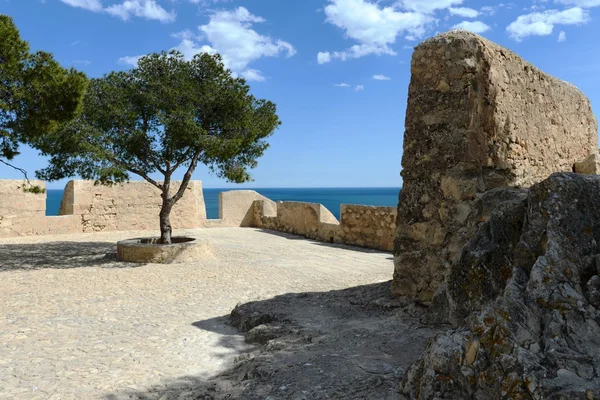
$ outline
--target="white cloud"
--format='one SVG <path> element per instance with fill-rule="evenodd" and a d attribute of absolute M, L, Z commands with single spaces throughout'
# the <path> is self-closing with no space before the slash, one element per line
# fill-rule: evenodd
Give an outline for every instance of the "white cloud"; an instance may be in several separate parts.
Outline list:
<path fill-rule="evenodd" d="M 561 3 L 562 4 L 575 6 L 584 8 L 588 8 L 600 6 L 600 0 L 556 0 L 557 3 Z"/>
<path fill-rule="evenodd" d="M 254 69 L 247 69 L 240 74 L 243 78 L 249 81 L 257 81 L 261 82 L 265 80 L 265 77 L 258 70 Z"/>
<path fill-rule="evenodd" d="M 322 64 L 329 63 L 331 60 L 331 54 L 328 52 L 319 52 L 317 55 L 317 60 L 318 64 Z"/>
<path fill-rule="evenodd" d="M 137 66 L 139 59 L 143 57 L 143 55 L 140 55 L 136 56 L 128 56 L 119 58 L 118 62 L 121 64 L 130 65 L 134 67 L 138 67 Z"/>
<path fill-rule="evenodd" d="M 457 24 L 452 27 L 454 29 L 462 29 L 475 33 L 480 34 L 485 32 L 489 30 L 490 28 L 488 25 L 480 21 L 464 21 L 458 24 Z"/>
<path fill-rule="evenodd" d="M 116 4 L 106 8 L 105 12 L 114 16 L 117 16 L 124 20 L 128 20 L 131 16 L 135 16 L 147 19 L 156 20 L 163 22 L 170 22 L 174 21 L 176 16 L 174 11 L 168 12 L 154 0 L 127 0 L 120 4 Z"/>
<path fill-rule="evenodd" d="M 497 7 L 491 6 L 483 6 L 485 7 L 481 7 L 480 12 L 485 15 L 493 15 L 496 13 L 497 9 Z"/>
<path fill-rule="evenodd" d="M 334 86 L 338 87 L 342 87 L 347 88 L 345 87 L 350 87 L 350 85 L 346 83 L 341 83 L 337 84 L 334 84 Z"/>
<path fill-rule="evenodd" d="M 194 4 L 198 4 L 202 6 L 209 6 L 213 4 L 222 3 L 228 3 L 234 1 L 232 0 L 188 0 L 189 2 Z"/>
<path fill-rule="evenodd" d="M 462 4 L 464 0 L 399 0 L 398 2 L 401 7 L 408 10 L 425 13 L 431 13 L 437 10 L 445 9 L 453 6 Z"/>
<path fill-rule="evenodd" d="M 183 54 L 185 59 L 189 60 L 193 58 L 196 54 L 203 53 L 215 54 L 217 51 L 208 45 L 200 45 L 195 42 L 196 39 L 202 40 L 190 30 L 187 30 L 182 32 L 171 35 L 176 38 L 181 39 L 181 42 L 173 49 L 177 50 Z"/>
<path fill-rule="evenodd" d="M 101 1 L 99 0 L 60 0 L 64 3 L 73 7 L 76 7 L 86 9 L 91 11 L 98 12 L 102 11 L 103 7 Z"/>
<path fill-rule="evenodd" d="M 384 75 L 378 74 L 374 75 L 373 75 L 372 79 L 376 80 L 383 81 L 391 80 L 392 79 Z"/>
<path fill-rule="evenodd" d="M 244 6 L 230 11 L 217 11 L 211 14 L 208 24 L 197 27 L 201 33 L 197 35 L 188 30 L 176 35 L 182 41 L 174 48 L 184 54 L 187 59 L 191 59 L 196 53 L 220 53 L 226 67 L 248 80 L 261 81 L 265 79 L 259 70 L 248 68 L 249 64 L 263 57 L 276 57 L 283 55 L 290 57 L 296 53 L 295 49 L 290 43 L 259 34 L 251 27 L 255 23 L 260 23 L 265 21 L 262 17 L 254 16 Z M 205 40 L 209 44 L 199 44 Z"/>
<path fill-rule="evenodd" d="M 399 34 L 404 33 L 417 37 L 424 37 L 426 25 L 435 21 L 432 17 L 419 12 L 401 12 L 395 7 L 382 7 L 367 0 L 328 0 L 329 4 L 324 9 L 327 22 L 343 30 L 348 38 L 356 40 L 357 44 L 343 51 L 321 53 L 321 63 L 329 62 L 333 59 L 345 60 L 353 58 L 357 58 L 372 54 L 379 55 L 385 54 L 392 55 L 396 54 L 389 46 L 395 43 Z"/>
<path fill-rule="evenodd" d="M 154 0 L 126 0 L 119 4 L 114 4 L 108 7 L 104 8 L 102 4 L 101 0 L 60 0 L 64 3 L 71 6 L 86 9 L 95 12 L 104 12 L 113 16 L 117 16 L 124 20 L 128 20 L 131 16 L 135 16 L 147 19 L 156 20 L 163 22 L 170 22 L 174 21 L 176 16 L 174 11 L 168 12 Z"/>
<path fill-rule="evenodd" d="M 562 31 L 559 34 L 558 38 L 558 42 L 562 42 L 566 41 L 566 32 Z"/>
<path fill-rule="evenodd" d="M 354 87 L 354 91 L 356 92 L 360 91 L 364 91 L 364 86 L 362 85 L 357 85 Z"/>
<path fill-rule="evenodd" d="M 506 3 L 500 3 L 493 6 L 484 6 L 480 8 L 480 13 L 486 15 L 494 15 L 501 9 L 511 9 L 515 6 L 514 5 L 513 3 L 504 4 Z M 548 0 L 542 0 L 542 2 L 546 2 Z"/>
<path fill-rule="evenodd" d="M 461 7 L 457 8 L 450 8 L 448 9 L 451 15 L 460 16 L 466 18 L 476 18 L 479 14 L 480 13 L 476 10 L 471 8 L 464 7 Z"/>
<path fill-rule="evenodd" d="M 535 35 L 540 36 L 546 36 L 552 34 L 555 25 L 575 25 L 588 23 L 590 19 L 588 12 L 578 7 L 574 7 L 563 11 L 549 10 L 542 12 L 537 12 L 520 16 L 506 28 L 509 34 L 515 40 L 520 41 L 524 38 Z"/>

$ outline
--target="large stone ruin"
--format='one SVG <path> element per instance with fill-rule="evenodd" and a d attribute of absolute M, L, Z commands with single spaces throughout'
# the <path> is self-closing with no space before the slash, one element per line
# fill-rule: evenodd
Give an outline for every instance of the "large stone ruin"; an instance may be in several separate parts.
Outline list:
<path fill-rule="evenodd" d="M 491 189 L 503 187 L 527 187 L 544 179 L 554 172 L 572 172 L 574 164 L 597 152 L 597 124 L 587 98 L 574 86 L 545 74 L 513 53 L 479 36 L 463 31 L 451 31 L 428 40 L 417 47 L 413 55 L 402 164 L 403 189 L 399 200 L 395 252 L 394 294 L 413 297 L 424 303 L 430 303 L 443 283 L 450 267 L 458 261 L 462 248 L 478 227 L 480 221 L 470 218 L 480 196 Z"/>
<path fill-rule="evenodd" d="M 430 319 L 453 324 L 454 329 L 435 338 L 418 362 L 409 369 L 401 384 L 401 393 L 413 399 L 594 399 L 600 397 L 600 176 L 573 173 L 597 174 L 598 170 L 597 123 L 587 98 L 575 87 L 543 73 L 509 51 L 478 36 L 462 31 L 452 31 L 428 40 L 416 48 L 413 57 L 403 156 L 403 188 L 400 195 L 394 253 L 395 265 L 393 292 L 431 307 Z"/>

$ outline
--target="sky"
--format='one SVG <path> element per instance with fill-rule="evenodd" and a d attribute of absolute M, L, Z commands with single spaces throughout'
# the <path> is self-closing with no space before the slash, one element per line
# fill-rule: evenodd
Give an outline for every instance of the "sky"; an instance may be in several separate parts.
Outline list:
<path fill-rule="evenodd" d="M 253 187 L 399 187 L 404 123 L 412 50 L 422 40 L 449 29 L 462 28 L 478 33 L 512 50 L 544 71 L 574 84 L 587 94 L 596 110 L 600 109 L 600 48 L 596 41 L 600 36 L 600 0 L 526 0 L 503 3 L 491 0 L 0 0 L 0 13 L 12 16 L 23 37 L 34 49 L 52 52 L 61 64 L 79 69 L 91 77 L 100 77 L 111 71 L 132 68 L 140 55 L 177 48 L 188 58 L 199 52 L 219 52 L 234 73 L 247 79 L 255 96 L 276 102 L 282 125 L 269 140 L 271 146 L 251 173 L 255 181 L 242 186 L 230 184 L 210 174 L 206 167 L 200 166 L 192 176 L 209 188 Z M 45 159 L 34 150 L 23 146 L 14 162 L 31 174 L 45 165 Z M 21 179 L 21 174 L 0 164 L 0 179 Z M 63 188 L 66 181 L 49 182 L 47 188 Z"/>

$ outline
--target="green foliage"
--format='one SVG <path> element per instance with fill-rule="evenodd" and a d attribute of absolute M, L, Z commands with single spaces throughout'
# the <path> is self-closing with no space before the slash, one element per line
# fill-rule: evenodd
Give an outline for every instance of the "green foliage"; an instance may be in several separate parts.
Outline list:
<path fill-rule="evenodd" d="M 76 175 L 105 184 L 126 181 L 131 173 L 139 175 L 161 189 L 166 188 L 150 178 L 150 174 L 160 172 L 168 183 L 173 172 L 182 166 L 187 168 L 186 179 L 193 172 L 198 162 L 206 164 L 217 176 L 239 183 L 251 180 L 248 169 L 257 166 L 257 160 L 268 146 L 265 140 L 280 124 L 274 103 L 254 98 L 243 79 L 232 77 L 231 72 L 225 69 L 219 55 L 200 54 L 187 62 L 179 52 L 162 53 L 145 56 L 139 60 L 138 67 L 128 71 L 110 73 L 102 78 L 91 80 L 84 101 L 82 112 L 78 118 L 64 125 L 53 134 L 45 137 L 41 148 L 51 158 L 49 167 L 37 173 L 39 178 L 51 180 Z"/>
<path fill-rule="evenodd" d="M 84 74 L 73 69 L 64 69 L 54 60 L 51 54 L 43 52 L 30 53 L 28 43 L 22 40 L 12 18 L 0 14 L 0 157 L 10 160 L 17 155 L 19 143 L 28 143 L 35 147 L 40 137 L 57 129 L 60 124 L 73 118 L 79 110 L 87 80 Z"/>
<path fill-rule="evenodd" d="M 42 194 L 46 193 L 46 190 L 38 185 L 33 185 L 35 186 L 24 186 L 23 189 L 24 192 L 36 194 Z"/>

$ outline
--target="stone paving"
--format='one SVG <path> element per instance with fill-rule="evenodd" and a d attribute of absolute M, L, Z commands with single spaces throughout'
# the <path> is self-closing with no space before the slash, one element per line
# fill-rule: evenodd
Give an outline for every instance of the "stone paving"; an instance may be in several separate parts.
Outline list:
<path fill-rule="evenodd" d="M 104 399 L 114 393 L 143 389 L 187 376 L 205 380 L 230 366 L 234 357 L 248 348 L 240 334 L 225 323 L 232 308 L 238 303 L 269 298 L 282 293 L 333 290 L 389 280 L 392 276 L 393 266 L 390 254 L 317 243 L 292 236 L 251 229 L 235 228 L 214 229 L 177 232 L 213 240 L 214 255 L 204 261 L 177 265 L 133 264 L 116 262 L 115 242 L 126 238 L 147 236 L 149 232 L 130 232 L 86 234 L 6 239 L 0 240 L 0 399 Z"/>

